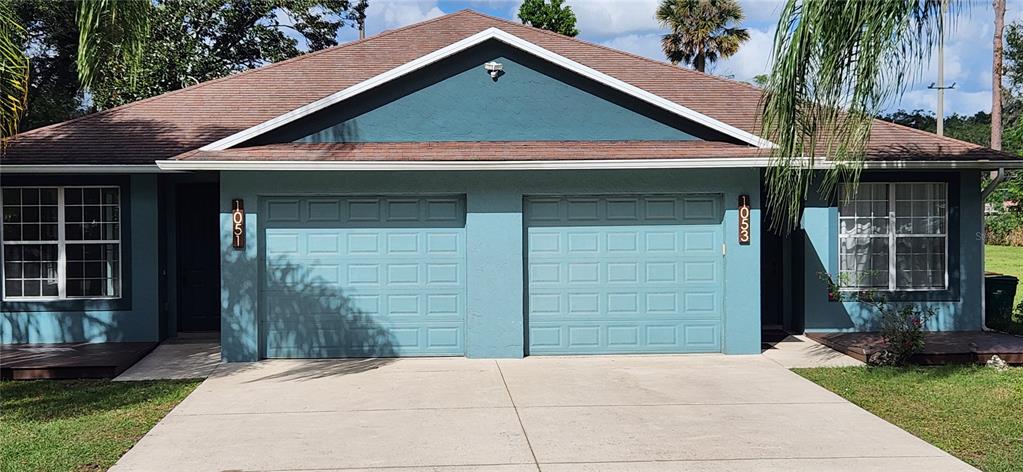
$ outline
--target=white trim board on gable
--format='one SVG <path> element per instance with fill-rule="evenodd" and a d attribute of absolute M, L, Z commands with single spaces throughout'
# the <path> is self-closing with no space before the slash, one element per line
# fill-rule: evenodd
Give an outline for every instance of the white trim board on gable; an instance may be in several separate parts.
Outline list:
<path fill-rule="evenodd" d="M 495 27 L 487 29 L 340 91 L 249 128 L 201 147 L 202 151 L 216 151 L 230 148 L 280 127 L 415 71 L 488 40 L 495 39 L 609 87 L 639 99 L 701 125 L 761 148 L 774 148 L 774 144 L 753 134 L 722 122 L 581 64 Z"/>

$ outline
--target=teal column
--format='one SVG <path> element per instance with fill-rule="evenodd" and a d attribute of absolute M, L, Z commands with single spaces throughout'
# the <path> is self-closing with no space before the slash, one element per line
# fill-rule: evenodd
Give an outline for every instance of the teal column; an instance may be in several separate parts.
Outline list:
<path fill-rule="evenodd" d="M 467 303 L 468 319 L 466 344 L 468 357 L 481 358 L 521 358 L 524 354 L 524 302 L 522 193 L 518 191 L 490 188 L 485 185 L 468 191 L 466 224 L 467 244 Z"/>
<path fill-rule="evenodd" d="M 137 174 L 131 176 L 131 223 L 132 303 L 132 316 L 144 325 L 133 329 L 127 328 L 134 323 L 129 321 L 118 325 L 124 326 L 123 332 L 134 334 L 122 335 L 124 339 L 107 339 L 107 341 L 150 340 L 159 340 L 159 277 L 158 214 L 159 216 L 157 174 Z M 115 320 L 121 314 L 113 312 Z M 107 327 L 101 330 L 110 332 Z"/>
<path fill-rule="evenodd" d="M 745 174 L 738 182 L 734 191 L 725 193 L 724 235 L 725 249 L 725 288 L 724 353 L 729 354 L 759 354 L 761 350 L 761 322 L 760 245 L 761 223 L 760 183 L 759 172 L 755 169 L 740 171 Z M 752 238 L 749 245 L 740 245 L 738 241 L 739 226 L 738 198 L 742 194 L 750 196 Z"/>
<path fill-rule="evenodd" d="M 939 329 L 948 330 L 983 330 L 983 310 L 982 306 L 983 290 L 983 260 L 984 256 L 982 232 L 984 231 L 983 214 L 984 203 L 981 197 L 981 172 L 963 170 L 960 174 L 959 230 L 960 254 L 960 265 L 958 269 L 960 288 L 961 303 L 949 318 Z M 957 282 L 950 277 L 950 283 Z M 956 201 L 949 204 L 955 205 Z"/>
<path fill-rule="evenodd" d="M 222 172 L 220 187 L 221 292 L 221 346 L 223 359 L 228 362 L 239 362 L 256 361 L 261 357 L 258 309 L 259 289 L 259 275 L 258 198 L 252 191 L 253 186 L 243 178 L 244 174 Z M 245 216 L 246 245 L 244 249 L 235 249 L 232 245 L 232 228 L 231 201 L 236 198 L 244 200 Z"/>

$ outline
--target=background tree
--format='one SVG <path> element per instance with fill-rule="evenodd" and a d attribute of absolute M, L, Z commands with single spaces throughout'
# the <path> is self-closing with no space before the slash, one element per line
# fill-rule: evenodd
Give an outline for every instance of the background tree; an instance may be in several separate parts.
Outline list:
<path fill-rule="evenodd" d="M 574 13 L 568 5 L 563 5 L 563 0 L 525 0 L 519 8 L 518 16 L 522 23 L 568 36 L 573 37 L 580 33 L 576 28 L 576 18 Z"/>
<path fill-rule="evenodd" d="M 990 134 L 992 119 L 992 115 L 988 112 L 979 111 L 972 115 L 962 115 L 955 113 L 945 117 L 945 136 L 969 142 L 987 147 L 990 143 Z M 932 112 L 918 109 L 911 111 L 901 110 L 877 116 L 880 119 L 905 126 L 934 133 L 936 132 L 936 115 Z M 1004 151 L 1018 153 L 1023 152 L 1023 143 L 1010 141 L 1006 139 Z"/>
<path fill-rule="evenodd" d="M 90 85 L 96 74 L 105 64 L 105 60 L 122 60 L 129 66 L 124 69 L 130 78 L 137 72 L 142 45 L 148 38 L 148 12 L 151 5 L 150 0 L 82 0 L 74 3 L 68 2 L 74 9 L 73 23 L 65 17 L 61 20 L 76 27 L 74 37 L 75 71 L 79 82 L 86 86 Z M 17 133 L 20 122 L 25 112 L 32 86 L 29 77 L 31 58 L 26 52 L 33 51 L 30 33 L 22 26 L 23 21 L 18 15 L 18 8 L 32 8 L 27 2 L 4 0 L 0 3 L 0 77 L 4 86 L 0 93 L 4 97 L 0 109 L 0 148 Z"/>
<path fill-rule="evenodd" d="M 832 195 L 838 182 L 858 180 L 873 119 L 894 98 L 900 96 L 930 54 L 944 25 L 943 5 L 950 0 L 787 0 L 780 14 L 773 52 L 774 60 L 762 103 L 760 135 L 776 144 L 773 157 L 775 163 L 766 171 L 767 199 L 771 225 L 776 229 L 790 230 L 798 224 L 803 203 L 814 181 L 813 167 L 817 157 L 825 156 L 836 165 L 827 171 L 818 188 L 824 195 Z M 957 2 L 952 0 L 948 8 L 951 16 L 957 14 Z"/>
<path fill-rule="evenodd" d="M 745 18 L 741 7 L 736 0 L 662 0 L 654 15 L 663 27 L 670 31 L 662 37 L 662 48 L 668 60 L 674 64 L 684 63 L 703 73 L 708 63 L 713 64 L 718 60 L 735 54 L 743 42 L 749 39 L 748 30 L 737 26 Z"/>
<path fill-rule="evenodd" d="M 149 38 L 142 47 L 136 74 L 127 73 L 137 66 L 132 57 L 114 57 L 104 61 L 101 69 L 97 72 L 86 97 L 76 69 L 79 28 L 75 20 L 77 11 L 75 2 L 18 1 L 14 4 L 19 22 L 26 26 L 26 40 L 22 42 L 22 50 L 29 52 L 32 68 L 28 110 L 22 122 L 22 130 L 66 120 L 90 112 L 108 108 L 299 55 L 307 50 L 315 50 L 335 45 L 338 30 L 348 24 L 355 24 L 369 3 L 331 0 L 160 0 L 150 8 Z"/>
<path fill-rule="evenodd" d="M 19 49 L 31 55 L 28 87 L 27 106 L 19 128 L 25 130 L 78 116 L 84 112 L 82 104 L 85 98 L 79 79 L 76 65 L 79 29 L 76 22 L 77 7 L 74 2 L 47 2 L 25 1 L 14 4 L 14 10 L 19 23 L 24 26 L 25 32 L 19 43 Z"/>

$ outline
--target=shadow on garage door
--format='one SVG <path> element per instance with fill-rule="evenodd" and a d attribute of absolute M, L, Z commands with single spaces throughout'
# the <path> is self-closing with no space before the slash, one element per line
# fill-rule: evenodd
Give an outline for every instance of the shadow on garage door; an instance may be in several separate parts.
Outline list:
<path fill-rule="evenodd" d="M 465 201 L 463 196 L 417 196 L 323 197 L 278 197 L 262 199 L 263 274 L 261 292 L 261 320 L 266 358 L 371 357 L 464 355 L 466 299 L 465 266 Z"/>

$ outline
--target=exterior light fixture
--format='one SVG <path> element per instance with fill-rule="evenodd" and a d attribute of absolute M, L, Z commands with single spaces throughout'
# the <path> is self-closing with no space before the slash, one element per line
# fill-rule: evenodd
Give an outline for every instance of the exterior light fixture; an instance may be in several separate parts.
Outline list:
<path fill-rule="evenodd" d="M 492 78 L 492 79 L 496 80 L 501 75 L 503 70 L 503 66 L 500 62 L 487 62 L 484 66 L 485 70 L 488 71 Z"/>

